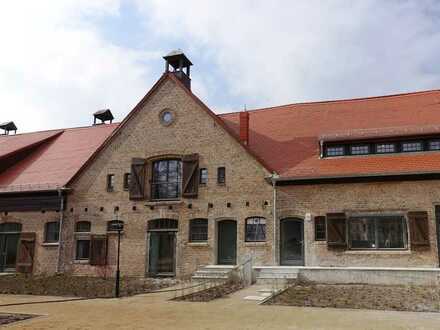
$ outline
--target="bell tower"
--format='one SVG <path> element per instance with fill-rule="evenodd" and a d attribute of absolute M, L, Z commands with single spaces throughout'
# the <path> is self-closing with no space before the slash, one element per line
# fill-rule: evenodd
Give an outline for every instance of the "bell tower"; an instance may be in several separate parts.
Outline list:
<path fill-rule="evenodd" d="M 170 72 L 174 73 L 177 78 L 190 90 L 191 88 L 190 70 L 190 66 L 193 65 L 189 59 L 185 55 L 182 50 L 178 49 L 170 52 L 170 53 L 163 57 L 165 60 L 165 72 Z"/>

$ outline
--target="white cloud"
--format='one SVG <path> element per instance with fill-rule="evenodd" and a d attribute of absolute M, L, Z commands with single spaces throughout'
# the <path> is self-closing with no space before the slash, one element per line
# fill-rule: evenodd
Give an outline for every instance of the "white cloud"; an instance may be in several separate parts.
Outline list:
<path fill-rule="evenodd" d="M 111 107 L 117 118 L 121 119 L 149 88 L 152 81 L 148 76 L 149 68 L 142 61 L 147 61 L 151 55 L 149 52 L 137 51 L 122 48 L 110 43 L 103 38 L 97 26 L 91 23 L 95 17 L 110 15 L 118 15 L 119 5 L 117 0 L 73 1 L 15 1 L 3 4 L 0 16 L 0 39 L 2 43 L 0 54 L 0 121 L 14 120 L 21 131 L 65 127 L 90 124 L 92 120 L 92 113 L 100 108 Z"/>
<path fill-rule="evenodd" d="M 184 40 L 190 45 L 208 53 L 213 63 L 219 66 L 229 89 L 223 92 L 232 96 L 239 95 L 253 106 L 270 105 L 300 101 L 363 96 L 440 87 L 440 66 L 436 55 L 440 50 L 440 28 L 438 24 L 440 13 L 440 3 L 432 1 L 376 1 L 372 0 L 354 1 L 236 1 L 232 0 L 218 1 L 190 0 L 185 2 L 184 8 L 179 9 L 180 1 L 153 0 L 147 5 L 139 1 L 141 7 L 154 18 L 149 22 L 164 36 Z M 200 80 L 205 80 L 203 76 L 210 73 L 200 73 Z"/>

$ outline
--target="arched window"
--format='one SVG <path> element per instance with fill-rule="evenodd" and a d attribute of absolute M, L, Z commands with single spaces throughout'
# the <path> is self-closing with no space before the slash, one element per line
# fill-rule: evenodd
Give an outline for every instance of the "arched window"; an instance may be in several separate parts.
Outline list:
<path fill-rule="evenodd" d="M 189 237 L 189 241 L 192 242 L 204 242 L 208 240 L 208 220 L 206 219 L 192 219 L 191 221 L 190 219 Z"/>
<path fill-rule="evenodd" d="M 88 221 L 79 221 L 78 223 L 77 221 L 75 228 L 75 232 L 86 232 L 86 233 L 91 231 L 91 223 Z"/>
<path fill-rule="evenodd" d="M 45 242 L 48 243 L 57 243 L 59 240 L 59 222 L 57 221 L 53 222 L 47 222 L 45 226 Z"/>
<path fill-rule="evenodd" d="M 180 197 L 181 193 L 182 173 L 182 169 L 181 160 L 177 159 L 164 159 L 153 162 L 152 173 L 152 180 L 151 184 L 152 194 L 152 198 L 157 200 L 176 199 Z"/>
<path fill-rule="evenodd" d="M 245 230 L 245 241 L 248 242 L 257 242 L 266 241 L 266 219 L 263 217 L 250 217 L 246 219 Z"/>
<path fill-rule="evenodd" d="M 148 229 L 149 231 L 154 230 L 167 230 L 174 231 L 178 229 L 178 221 L 173 219 L 156 219 L 154 220 L 150 220 L 148 223 Z"/>
<path fill-rule="evenodd" d="M 0 225 L 0 232 L 4 233 L 7 232 L 21 232 L 22 226 L 21 224 L 17 223 L 3 223 L 1 224 Z"/>

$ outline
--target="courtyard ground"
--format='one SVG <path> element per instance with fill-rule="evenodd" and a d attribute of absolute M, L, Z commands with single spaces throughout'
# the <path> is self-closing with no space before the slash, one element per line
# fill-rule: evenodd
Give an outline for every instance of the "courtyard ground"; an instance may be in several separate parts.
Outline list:
<path fill-rule="evenodd" d="M 151 329 L 309 329 L 436 329 L 440 327 L 440 313 L 424 313 L 324 308 L 258 305 L 255 301 L 242 300 L 244 296 L 255 295 L 256 287 L 252 286 L 226 297 L 208 302 L 182 302 L 166 300 L 173 297 L 173 293 L 158 293 L 141 295 L 118 299 L 98 299 L 40 304 L 32 304 L 0 307 L 0 313 L 36 314 L 41 316 L 9 325 L 7 329 Z M 55 300 L 61 297 L 4 295 L 0 295 L 0 305 L 24 302 Z"/>

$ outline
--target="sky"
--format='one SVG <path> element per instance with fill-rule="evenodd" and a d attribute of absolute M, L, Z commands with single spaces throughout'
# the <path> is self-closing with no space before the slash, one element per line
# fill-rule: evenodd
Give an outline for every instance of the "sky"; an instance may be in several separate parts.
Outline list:
<path fill-rule="evenodd" d="M 0 122 L 13 120 L 21 132 L 91 125 L 94 111 L 110 108 L 118 121 L 122 120 L 160 77 L 164 70 L 163 55 L 174 49 L 181 48 L 194 64 L 191 72 L 193 91 L 216 113 L 236 111 L 299 102 L 374 96 L 440 88 L 440 1 L 408 0 L 336 0 L 272 1 L 230 0 L 215 1 L 207 0 L 41 0 L 37 1 L 4 0 L 0 6 Z"/>

